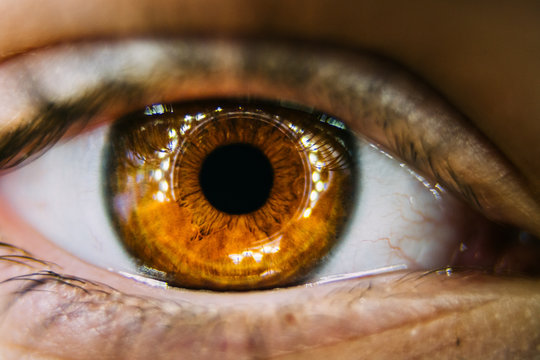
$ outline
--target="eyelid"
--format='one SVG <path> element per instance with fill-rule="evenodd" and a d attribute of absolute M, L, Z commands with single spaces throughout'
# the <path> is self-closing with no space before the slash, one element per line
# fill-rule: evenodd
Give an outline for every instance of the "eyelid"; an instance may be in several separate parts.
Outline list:
<path fill-rule="evenodd" d="M 160 359 L 182 353 L 186 358 L 249 357 L 273 358 L 323 353 L 329 348 L 340 354 L 339 358 L 357 358 L 352 354 L 346 354 L 350 347 L 374 352 L 372 358 L 391 358 L 394 354 L 422 355 L 435 352 L 439 356 L 456 353 L 456 337 L 463 339 L 462 351 L 474 350 L 490 358 L 502 348 L 524 354 L 534 353 L 537 334 L 539 305 L 537 291 L 540 284 L 535 280 L 494 278 L 476 273 L 455 273 L 450 276 L 445 271 L 424 273 L 398 273 L 310 288 L 298 287 L 273 291 L 236 294 L 205 294 L 194 301 L 183 299 L 169 300 L 130 295 L 101 284 L 71 276 L 66 276 L 38 266 L 33 274 L 28 274 L 28 268 L 2 262 L 2 274 L 24 274 L 0 283 L 5 294 L 12 294 L 0 298 L 0 305 L 4 310 L 0 331 L 2 352 L 22 350 L 62 359 L 72 348 L 58 345 L 77 344 L 79 359 L 102 358 L 116 358 L 120 356 L 138 359 L 149 358 L 159 348 Z M 508 326 L 501 329 L 500 324 L 510 320 L 519 322 L 519 327 Z M 15 331 L 11 328 L 15 323 L 26 325 Z M 152 296 L 160 297 L 160 292 L 157 288 Z M 513 309 L 526 309 L 519 313 Z"/>
<path fill-rule="evenodd" d="M 34 139 L 48 130 L 43 127 L 58 124 L 56 129 L 64 130 L 73 123 L 97 118 L 114 120 L 119 109 L 127 112 L 151 103 L 210 97 L 248 96 L 279 99 L 314 106 L 319 110 L 341 118 L 356 132 L 365 136 L 450 190 L 456 193 L 490 219 L 513 224 L 540 236 L 540 208 L 511 164 L 476 130 L 457 112 L 412 76 L 383 60 L 350 53 L 331 52 L 272 44 L 257 44 L 237 42 L 199 42 L 164 40 L 133 40 L 116 43 L 109 42 L 69 45 L 40 51 L 15 58 L 0 67 L 0 79 L 12 87 L 1 86 L 0 91 L 10 91 L 9 97 L 0 93 L 0 101 L 8 100 L 0 117 L 0 157 L 13 163 L 50 144 Z M 14 147 L 11 139 L 19 139 L 20 144 L 36 143 L 35 149 Z M 49 132 L 57 138 L 63 131 Z M 20 95 L 14 102 L 12 93 Z M 76 85 L 66 80 L 74 78 Z M 13 149 L 23 153 L 12 154 Z"/>

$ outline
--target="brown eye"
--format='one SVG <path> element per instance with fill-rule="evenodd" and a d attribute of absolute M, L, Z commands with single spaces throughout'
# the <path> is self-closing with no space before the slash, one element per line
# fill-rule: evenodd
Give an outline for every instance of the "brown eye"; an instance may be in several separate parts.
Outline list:
<path fill-rule="evenodd" d="M 145 110 L 127 115 L 116 124 L 111 132 L 105 183 L 109 201 L 109 210 L 120 239 L 144 271 L 178 286 L 211 289 L 252 289 L 291 284 L 300 281 L 319 263 L 338 239 L 354 202 L 355 170 L 354 138 L 342 122 L 319 112 L 262 101 L 235 101 L 231 100 L 148 106 Z"/>
<path fill-rule="evenodd" d="M 9 68 L 7 80 L 22 87 L 17 92 L 27 94 L 25 115 L 42 114 L 41 125 L 91 122 L 78 136 L 75 128 L 38 159 L 2 177 L 0 192 L 4 207 L 57 246 L 90 263 L 154 285 L 215 289 L 253 289 L 299 283 L 318 283 L 403 269 L 422 270 L 457 265 L 498 269 L 501 246 L 493 250 L 493 233 L 512 243 L 514 238 L 452 197 L 450 191 L 460 195 L 489 218 L 530 229 L 537 207 L 512 167 L 454 111 L 410 75 L 384 62 L 363 55 L 268 44 L 139 40 L 125 43 L 74 45 L 28 55 L 20 67 Z M 154 101 L 248 95 L 254 97 L 282 99 L 317 107 L 346 120 L 358 135 L 352 140 L 342 123 L 326 115 L 289 104 L 233 100 L 145 106 Z M 29 70 L 33 76 L 32 89 L 39 83 L 43 98 L 23 86 Z M 139 108 L 140 112 L 118 119 L 118 115 Z M 232 172 L 231 159 L 243 158 Z M 345 214 L 349 215 L 347 232 L 343 232 Z M 41 69 L 60 69 L 53 73 Z"/>

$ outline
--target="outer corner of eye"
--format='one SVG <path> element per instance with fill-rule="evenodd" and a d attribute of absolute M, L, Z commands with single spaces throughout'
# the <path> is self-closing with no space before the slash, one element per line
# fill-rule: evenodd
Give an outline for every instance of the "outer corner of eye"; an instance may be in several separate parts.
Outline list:
<path fill-rule="evenodd" d="M 338 276 L 375 273 L 381 269 L 427 269 L 457 263 L 467 264 L 467 248 L 487 247 L 486 243 L 470 234 L 471 221 L 454 215 L 465 207 L 450 199 L 414 172 L 352 133 L 343 122 L 327 114 L 269 101 L 224 99 L 150 105 L 120 118 L 113 125 L 101 127 L 57 145 L 36 161 L 2 178 L 0 182 L 0 194 L 7 205 L 29 224 L 59 246 L 88 262 L 125 273 L 156 278 L 178 287 L 217 290 L 249 290 L 283 286 Z M 475 225 L 489 227 L 485 221 L 475 218 Z"/>

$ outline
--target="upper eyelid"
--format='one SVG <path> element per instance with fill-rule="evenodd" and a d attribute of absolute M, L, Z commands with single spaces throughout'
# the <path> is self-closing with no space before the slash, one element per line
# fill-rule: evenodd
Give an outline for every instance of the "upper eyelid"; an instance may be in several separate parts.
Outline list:
<path fill-rule="evenodd" d="M 502 155 L 455 111 L 414 78 L 382 60 L 376 60 L 348 53 L 315 51 L 272 44 L 255 45 L 248 43 L 133 40 L 124 42 L 79 44 L 50 49 L 0 65 L 0 78 L 9 79 L 12 71 L 25 74 L 29 80 L 16 92 L 26 96 L 30 119 L 20 118 L 18 129 L 7 133 L 0 113 L 0 161 L 16 163 L 29 155 L 28 141 L 34 145 L 34 151 L 40 150 L 50 142 L 34 141 L 42 135 L 53 142 L 73 123 L 85 120 L 111 105 L 111 99 L 126 106 L 144 106 L 150 102 L 218 96 L 254 96 L 286 99 L 303 104 L 312 105 L 349 123 L 352 128 L 372 139 L 431 177 L 459 193 L 471 204 L 493 219 L 512 223 L 540 235 L 540 219 L 532 215 L 539 213 L 539 206 L 533 200 L 518 174 Z M 73 75 L 84 78 L 83 87 L 76 95 L 69 92 L 74 87 L 61 79 Z M 56 64 L 68 67 L 52 75 L 46 72 Z M 66 89 L 63 93 L 56 86 L 55 75 Z M 139 59 L 133 54 L 144 54 L 145 59 Z"/>

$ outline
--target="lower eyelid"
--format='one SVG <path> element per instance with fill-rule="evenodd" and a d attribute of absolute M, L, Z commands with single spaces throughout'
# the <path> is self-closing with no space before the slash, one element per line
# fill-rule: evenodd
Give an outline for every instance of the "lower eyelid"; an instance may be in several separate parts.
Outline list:
<path fill-rule="evenodd" d="M 1 303 L 14 299 L 0 326 L 1 343 L 13 352 L 21 350 L 57 357 L 70 357 L 71 345 L 77 345 L 78 359 L 116 358 L 121 355 L 133 359 L 154 358 L 157 347 L 163 351 L 161 359 L 181 354 L 186 358 L 241 358 L 287 356 L 312 358 L 329 350 L 342 352 L 342 358 L 356 358 L 352 349 L 360 350 L 370 358 L 406 353 L 412 357 L 436 352 L 449 355 L 472 350 L 489 358 L 503 347 L 505 351 L 523 355 L 535 353 L 533 346 L 540 338 L 540 282 L 522 279 L 497 279 L 476 273 L 401 273 L 392 274 L 312 287 L 299 287 L 266 292 L 227 294 L 198 294 L 195 300 L 181 300 L 187 292 L 178 291 L 175 301 L 126 294 L 105 286 L 50 273 L 31 277 L 44 282 L 23 293 L 14 295 L 11 291 L 36 282 L 19 280 L 0 284 Z M 24 276 L 28 269 L 3 263 L 1 268 Z M 519 322 L 519 327 L 498 328 L 511 320 Z M 24 323 L 24 327 L 13 327 Z"/>
<path fill-rule="evenodd" d="M 156 348 L 163 352 L 162 359 L 175 358 L 179 353 L 188 358 L 243 358 L 262 357 L 323 358 L 326 351 L 343 352 L 342 359 L 356 359 L 359 352 L 373 358 L 393 358 L 392 354 L 408 354 L 422 356 L 431 354 L 477 358 L 507 350 L 521 359 L 537 351 L 534 346 L 540 339 L 540 280 L 492 277 L 473 272 L 452 274 L 446 272 L 414 273 L 400 272 L 309 287 L 302 286 L 265 292 L 220 294 L 210 292 L 154 288 L 81 262 L 34 233 L 27 232 L 24 244 L 38 258 L 44 256 L 53 264 L 46 268 L 42 264 L 33 262 L 34 269 L 0 261 L 2 280 L 47 269 L 91 280 L 86 282 L 59 278 L 69 284 L 57 281 L 55 275 L 33 276 L 34 279 L 52 279 L 21 296 L 12 292 L 34 281 L 12 281 L 0 284 L 0 304 L 3 316 L 0 325 L 0 346 L 11 351 L 28 351 L 42 355 L 51 352 L 53 358 L 73 358 L 68 352 L 77 349 L 77 360 L 84 353 L 89 358 L 114 358 L 132 351 L 132 359 L 155 357 Z M 16 239 L 5 222 L 10 222 L 9 215 L 0 213 L 1 227 L 7 243 Z M 15 253 L 9 248 L 2 248 L 2 255 Z M 13 222 L 12 227 L 19 228 L 21 224 Z M 6 311 L 6 303 L 11 301 L 11 307 Z M 501 324 L 520 324 L 516 326 L 501 326 Z"/>

